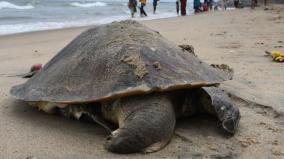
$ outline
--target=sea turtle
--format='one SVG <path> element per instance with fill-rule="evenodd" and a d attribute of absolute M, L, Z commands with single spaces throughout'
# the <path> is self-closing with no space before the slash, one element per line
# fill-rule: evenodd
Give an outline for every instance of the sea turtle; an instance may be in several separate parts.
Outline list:
<path fill-rule="evenodd" d="M 232 104 L 227 94 L 216 86 L 221 82 L 229 78 L 226 73 L 204 63 L 192 54 L 183 51 L 175 45 L 167 40 L 158 33 L 135 21 L 123 21 L 95 27 L 83 32 L 64 48 L 44 66 L 42 70 L 26 82 L 11 89 L 11 94 L 18 99 L 26 101 L 31 104 L 46 112 L 59 112 L 65 116 L 72 117 L 78 119 L 85 118 L 92 119 L 112 132 L 105 141 L 105 148 L 110 151 L 118 153 L 152 152 L 160 150 L 170 141 L 175 128 L 176 118 L 187 117 L 198 112 L 213 114 L 221 121 L 223 129 L 233 134 L 236 130 L 240 117 L 239 109 Z"/>

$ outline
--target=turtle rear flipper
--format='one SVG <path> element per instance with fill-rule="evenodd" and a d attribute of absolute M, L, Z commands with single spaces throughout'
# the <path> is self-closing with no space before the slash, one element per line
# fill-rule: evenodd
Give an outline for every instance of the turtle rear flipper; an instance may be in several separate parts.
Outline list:
<path fill-rule="evenodd" d="M 227 93 L 226 93 L 222 90 L 220 88 L 214 87 L 204 87 L 198 90 L 198 106 L 199 110 L 210 114 L 216 115 L 218 118 L 222 123 L 222 127 L 228 132 L 234 134 L 236 131 L 240 118 L 240 114 L 239 109 L 235 106 L 233 104 Z"/>
<path fill-rule="evenodd" d="M 108 132 L 112 132 L 115 128 L 115 126 L 104 119 L 103 118 L 101 115 L 100 108 L 97 103 L 93 103 L 88 105 L 81 104 L 83 105 L 77 104 L 72 104 L 60 109 L 59 110 L 60 114 L 65 117 L 68 118 L 72 118 L 85 121 L 94 122 L 106 129 Z"/>
<path fill-rule="evenodd" d="M 158 151 L 168 144 L 171 138 L 174 131 L 175 123 L 175 115 L 171 101 L 167 97 L 166 95 L 154 94 L 149 95 L 143 95 L 125 98 L 120 100 L 120 102 L 112 106 L 116 113 L 119 125 L 119 129 L 113 131 L 111 135 L 107 139 L 105 145 L 106 149 L 112 152 L 119 153 L 131 153 L 142 152 L 146 153 Z M 121 107 L 118 109 L 114 107 Z M 110 111 L 106 111 L 109 113 Z"/>

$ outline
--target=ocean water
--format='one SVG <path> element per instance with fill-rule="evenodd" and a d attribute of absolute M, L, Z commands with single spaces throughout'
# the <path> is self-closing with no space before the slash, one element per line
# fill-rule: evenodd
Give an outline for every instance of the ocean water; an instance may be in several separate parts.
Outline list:
<path fill-rule="evenodd" d="M 8 0 L 2 1 L 0 0 L 0 35 L 34 31 L 63 28 L 90 25 L 97 25 L 109 23 L 115 21 L 119 21 L 129 19 L 131 19 L 129 10 L 127 6 L 128 0 Z M 175 0 L 160 0 L 158 5 L 157 14 L 153 15 L 152 4 L 152 0 L 148 0 L 145 10 L 148 14 L 148 17 L 141 18 L 138 13 L 134 19 L 137 20 L 145 20 L 162 18 L 173 17 L 177 16 L 175 8 Z M 192 0 L 188 0 L 188 8 L 187 6 L 188 13 L 192 13 Z"/>

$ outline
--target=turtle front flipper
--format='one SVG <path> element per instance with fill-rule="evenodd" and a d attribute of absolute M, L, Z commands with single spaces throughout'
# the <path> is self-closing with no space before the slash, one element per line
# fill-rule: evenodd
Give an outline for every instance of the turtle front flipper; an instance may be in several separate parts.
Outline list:
<path fill-rule="evenodd" d="M 111 135 L 106 139 L 105 148 L 111 152 L 120 153 L 130 153 L 143 152 L 148 153 L 157 151 L 163 148 L 170 140 L 174 131 L 175 123 L 175 115 L 172 104 L 166 95 L 160 94 L 151 94 L 149 95 L 142 95 L 122 98 L 112 103 L 108 106 L 102 107 L 104 108 L 103 113 L 105 117 L 115 122 L 115 120 L 119 123 L 119 128 L 111 133 Z"/>
<path fill-rule="evenodd" d="M 239 109 L 235 106 L 233 104 L 227 93 L 224 92 L 224 91 L 217 87 L 204 87 L 198 90 L 198 102 L 197 100 L 198 105 L 198 109 L 203 112 L 206 112 L 210 114 L 216 115 L 218 118 L 222 123 L 222 127 L 228 132 L 234 134 L 238 126 L 239 121 L 241 116 L 240 115 Z"/>

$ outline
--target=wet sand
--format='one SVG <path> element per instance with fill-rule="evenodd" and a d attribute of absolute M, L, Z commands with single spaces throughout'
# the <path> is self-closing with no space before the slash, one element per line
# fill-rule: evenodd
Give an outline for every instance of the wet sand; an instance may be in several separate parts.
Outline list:
<path fill-rule="evenodd" d="M 263 8 L 234 10 L 225 12 L 221 11 L 193 16 L 181 17 L 158 20 L 144 21 L 143 24 L 158 31 L 167 38 L 177 44 L 189 44 L 194 46 L 197 56 L 209 64 L 226 64 L 234 69 L 234 79 L 224 83 L 220 86 L 230 93 L 234 102 L 240 109 L 242 116 L 239 129 L 235 136 L 231 137 L 222 132 L 215 118 L 206 116 L 195 116 L 189 119 L 178 121 L 176 132 L 170 144 L 164 149 L 156 153 L 145 154 L 118 155 L 107 152 L 103 147 L 103 140 L 107 133 L 104 129 L 95 124 L 70 120 L 57 116 L 45 114 L 29 107 L 24 103 L 13 99 L 9 94 L 10 87 L 26 81 L 17 77 L 7 77 L 7 75 L 27 72 L 33 63 L 45 63 L 77 35 L 88 27 L 66 29 L 0 36 L 0 158 L 11 159 L 33 157 L 41 159 L 99 158 L 245 158 L 258 158 L 262 159 L 273 158 L 284 158 L 284 120 L 283 116 L 284 110 L 284 63 L 276 63 L 264 55 L 264 50 L 279 50 L 284 51 L 284 5 L 275 5 L 273 10 L 264 11 Z"/>

